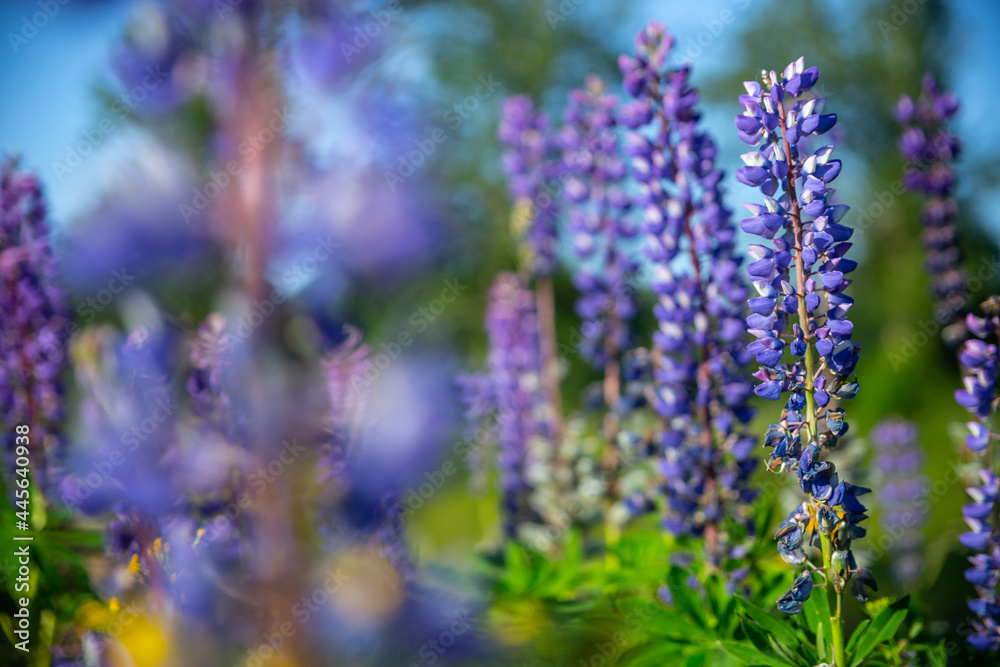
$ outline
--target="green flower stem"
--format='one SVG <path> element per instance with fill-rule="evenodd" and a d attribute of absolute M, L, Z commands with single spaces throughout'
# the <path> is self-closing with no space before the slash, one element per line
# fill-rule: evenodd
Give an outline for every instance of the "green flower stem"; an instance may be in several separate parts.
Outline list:
<path fill-rule="evenodd" d="M 824 565 L 828 574 L 826 593 L 831 599 L 829 605 L 832 611 L 830 617 L 832 633 L 833 652 L 836 666 L 843 667 L 847 665 L 841 616 L 842 596 L 842 591 L 836 588 L 829 577 L 829 573 L 833 573 L 832 559 L 833 547 L 830 535 L 821 533 L 821 543 Z"/>
<path fill-rule="evenodd" d="M 791 170 L 787 178 L 788 187 L 787 192 L 791 207 L 791 216 L 793 224 L 796 280 L 797 314 L 806 344 L 804 360 L 807 435 L 810 441 L 816 440 L 819 434 L 814 393 L 815 359 L 807 305 L 805 301 L 805 285 L 807 277 L 803 255 L 803 228 L 795 185 L 796 174 Z M 832 564 L 833 548 L 831 536 L 820 531 L 823 560 L 827 581 L 826 592 L 830 597 L 832 641 L 836 667 L 846 667 L 846 660 L 841 612 L 842 591 L 832 584 L 837 574 Z M 783 146 L 786 158 L 790 163 L 791 147 L 787 139 L 782 135 Z M 783 106 L 779 102 L 779 118 L 786 118 Z"/>

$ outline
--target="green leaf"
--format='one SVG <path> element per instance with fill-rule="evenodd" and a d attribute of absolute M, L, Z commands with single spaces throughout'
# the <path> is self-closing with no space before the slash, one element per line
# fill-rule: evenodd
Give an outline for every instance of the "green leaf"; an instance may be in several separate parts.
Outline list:
<path fill-rule="evenodd" d="M 816 645 L 819 662 L 827 662 L 829 654 L 825 638 L 825 630 L 823 625 L 819 624 L 816 629 Z"/>
<path fill-rule="evenodd" d="M 765 630 L 792 649 L 799 649 L 801 642 L 787 621 L 779 620 L 751 602 L 742 597 L 737 596 L 737 601 L 744 613 Z"/>
<path fill-rule="evenodd" d="M 686 655 L 684 651 L 686 647 L 668 642 L 657 641 L 633 647 L 620 655 L 615 664 L 627 665 L 634 667 L 660 667 L 668 665 L 704 664 L 704 653 L 700 652 L 685 661 Z M 700 655 L 701 661 L 695 659 Z"/>
<path fill-rule="evenodd" d="M 721 648 L 741 662 L 745 665 L 766 665 L 770 667 L 798 667 L 798 666 L 766 653 L 754 647 L 736 641 L 728 640 L 721 640 L 717 643 Z"/>
<path fill-rule="evenodd" d="M 892 638 L 905 617 L 907 613 L 909 604 L 909 594 L 890 605 L 878 615 L 864 631 L 863 635 L 856 641 L 857 649 L 850 659 L 850 667 L 858 667 L 863 664 L 865 659 L 879 644 Z"/>
<path fill-rule="evenodd" d="M 830 620 L 830 612 L 829 601 L 826 589 L 816 587 L 804 605 L 802 614 L 817 637 L 817 649 L 820 631 L 821 626 L 824 642 L 830 642 L 832 637 L 832 626 Z"/>
<path fill-rule="evenodd" d="M 669 571 L 667 577 L 667 585 L 677 607 L 683 611 L 696 623 L 703 628 L 708 627 L 701 601 L 696 593 L 686 585 L 687 574 L 679 567 L 673 566 Z"/>
<path fill-rule="evenodd" d="M 864 619 L 855 630 L 848 642 L 846 650 L 849 654 L 853 652 L 857 644 L 857 643 L 864 634 L 871 623 L 871 619 Z"/>

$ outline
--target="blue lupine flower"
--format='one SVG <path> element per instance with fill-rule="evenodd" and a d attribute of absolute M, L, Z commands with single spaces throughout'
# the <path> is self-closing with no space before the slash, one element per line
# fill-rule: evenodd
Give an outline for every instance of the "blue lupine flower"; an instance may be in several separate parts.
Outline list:
<path fill-rule="evenodd" d="M 787 614 L 797 614 L 801 612 L 805 601 L 809 598 L 813 588 L 813 584 L 811 572 L 807 570 L 803 572 L 797 577 L 789 591 L 776 602 L 779 610 Z"/>
<path fill-rule="evenodd" d="M 814 149 L 813 140 L 834 127 L 837 115 L 821 113 L 825 100 L 811 93 L 818 79 L 818 68 L 806 68 L 801 57 L 779 72 L 763 72 L 763 83 L 745 82 L 746 93 L 739 98 L 743 112 L 735 118 L 739 138 L 756 148 L 742 156 L 744 166 L 736 172 L 737 181 L 761 190 L 765 202 L 745 204 L 751 215 L 739 223 L 745 232 L 765 239 L 765 243 L 751 245 L 747 273 L 758 295 L 750 300 L 746 328 L 756 340 L 746 347 L 758 362 L 756 394 L 773 401 L 788 395 L 780 422 L 769 427 L 764 444 L 771 449 L 767 468 L 780 472 L 796 470 L 800 487 L 808 498 L 782 526 L 777 536 L 781 556 L 795 565 L 804 561 L 803 542 L 823 547 L 828 583 L 840 593 L 856 569 L 850 541 L 865 535 L 860 523 L 868 517 L 858 497 L 869 491 L 840 480 L 834 464 L 823 459 L 823 451 L 833 449 L 847 430 L 846 415 L 838 402 L 852 398 L 859 389 L 854 374 L 860 347 L 851 340 L 853 325 L 848 316 L 854 300 L 845 293 L 857 263 L 847 257 L 853 230 L 841 222 L 849 207 L 836 203 L 834 190 L 830 186 L 842 170 L 840 161 L 832 159 L 833 144 Z M 801 608 L 791 592 L 779 601 L 779 608 L 793 613 Z"/>
<path fill-rule="evenodd" d="M 922 551 L 923 543 L 921 527 L 928 516 L 917 501 L 924 496 L 928 488 L 928 480 L 921 470 L 923 462 L 923 453 L 919 446 L 918 433 L 915 423 L 895 418 L 881 420 L 870 432 L 870 441 L 876 453 L 873 465 L 879 480 L 881 510 L 880 522 L 883 533 L 890 536 L 893 541 L 890 550 L 893 576 L 904 590 L 912 588 L 920 576 L 923 563 Z"/>
<path fill-rule="evenodd" d="M 997 650 L 1000 646 L 1000 592 L 996 589 L 1000 578 L 1000 526 L 996 522 L 996 511 L 1000 498 L 1000 478 L 991 469 L 990 454 L 996 451 L 994 443 L 1000 436 L 991 429 L 989 421 L 996 408 L 998 394 L 996 381 L 998 351 L 996 342 L 986 342 L 1000 331 L 1000 299 L 992 296 L 983 306 L 985 318 L 969 314 L 966 319 L 966 327 L 976 338 L 965 341 L 960 349 L 959 359 L 967 374 L 963 379 L 965 388 L 955 392 L 956 401 L 977 419 L 970 422 L 966 443 L 981 466 L 979 473 L 981 485 L 967 489 L 973 502 L 963 507 L 963 517 L 971 530 L 959 536 L 962 545 L 976 553 L 969 559 L 972 567 L 965 571 L 965 579 L 975 587 L 978 597 L 969 602 L 969 607 L 978 617 L 968 641 L 977 650 Z"/>
<path fill-rule="evenodd" d="M 555 134 L 545 113 L 534 109 L 530 97 L 522 95 L 509 98 L 503 103 L 497 137 L 506 148 L 503 161 L 511 196 L 526 214 L 525 229 L 515 230 L 524 236 L 529 254 L 529 266 L 536 275 L 549 275 L 556 266 L 558 205 L 556 199 L 546 186 L 558 176 L 559 165 L 555 153 L 557 149 Z M 523 222 L 515 216 L 515 224 L 519 225 Z"/>
<path fill-rule="evenodd" d="M 931 278 L 931 291 L 936 301 L 935 319 L 944 326 L 949 339 L 959 338 L 961 333 L 946 328 L 956 321 L 964 310 L 968 291 L 968 277 L 961 265 L 963 259 L 955 223 L 958 213 L 958 206 L 954 196 L 955 180 L 952 165 L 960 150 L 958 139 L 946 125 L 959 109 L 959 103 L 951 92 L 943 92 L 932 75 L 924 74 L 920 95 L 915 99 L 903 94 L 896 105 L 895 115 L 903 129 L 897 145 L 906 163 L 902 181 L 907 189 L 927 196 L 919 215 L 924 228 L 922 238 L 925 249 L 925 267 Z"/>
<path fill-rule="evenodd" d="M 582 320 L 580 353 L 602 369 L 618 358 L 630 339 L 628 325 L 636 313 L 632 284 L 637 266 L 622 244 L 637 233 L 627 221 L 625 213 L 631 205 L 622 184 L 626 171 L 617 130 L 618 98 L 606 92 L 604 81 L 593 75 L 587 78 L 585 88 L 572 90 L 564 114 L 564 125 L 558 136 L 566 178 L 563 195 L 568 215 L 573 248 L 581 263 L 573 282 L 581 293 L 575 309 Z"/>
<path fill-rule="evenodd" d="M 755 497 L 747 482 L 756 465 L 751 454 L 755 441 L 745 428 L 753 413 L 747 402 L 753 392 L 743 367 L 751 359 L 743 343 L 742 317 L 749 287 L 739 274 L 740 259 L 734 256 L 736 230 L 721 194 L 722 172 L 714 165 L 718 150 L 712 138 L 698 127 L 697 90 L 689 85 L 689 68 L 670 69 L 666 61 L 674 39 L 655 21 L 637 34 L 635 55 L 619 57 L 627 91 L 634 99 L 622 109 L 621 120 L 630 130 L 625 143 L 638 189 L 634 207 L 641 211 L 656 302 L 654 312 L 659 324 L 653 336 L 653 405 L 663 424 L 657 440 L 663 456 L 658 465 L 667 499 L 665 527 L 675 534 L 705 535 L 709 557 L 716 561 L 735 546 L 722 530 L 721 519 L 728 515 L 753 530 L 749 502 Z"/>
<path fill-rule="evenodd" d="M 505 531 L 508 536 L 515 537 L 519 523 L 533 516 L 528 506 L 528 498 L 531 487 L 526 477 L 531 439 L 551 436 L 551 420 L 540 381 L 541 365 L 538 343 L 538 327 L 534 295 L 515 273 L 499 273 L 491 290 L 486 320 L 489 348 L 487 368 L 482 375 L 463 379 L 465 401 L 473 418 L 481 418 L 491 410 L 496 410 L 498 458 L 504 506 Z"/>

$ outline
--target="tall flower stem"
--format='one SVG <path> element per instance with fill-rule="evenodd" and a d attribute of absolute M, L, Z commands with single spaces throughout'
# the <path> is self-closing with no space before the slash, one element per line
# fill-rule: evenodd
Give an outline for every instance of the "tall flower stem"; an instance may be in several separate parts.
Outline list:
<path fill-rule="evenodd" d="M 841 616 L 842 598 L 842 591 L 834 586 L 830 575 L 834 570 L 832 563 L 832 557 L 834 549 L 830 535 L 821 533 L 821 544 L 824 567 L 827 573 L 827 594 L 830 598 L 832 639 L 834 658 L 836 666 L 847 665 Z"/>
<path fill-rule="evenodd" d="M 805 294 L 807 277 L 803 255 L 803 228 L 795 183 L 795 167 L 790 165 L 787 183 L 788 198 L 791 204 L 790 214 L 793 223 L 794 245 L 794 257 L 796 276 L 797 314 L 806 344 L 804 355 L 805 393 L 807 427 L 810 441 L 817 438 L 819 432 L 816 416 L 816 406 L 814 393 L 815 361 L 813 350 L 812 334 L 809 325 L 809 317 Z M 833 584 L 836 574 L 832 561 L 834 549 L 830 534 L 821 531 L 821 544 L 824 568 L 826 572 L 827 594 L 830 598 L 832 639 L 835 661 L 838 667 L 846 665 L 843 630 L 841 619 L 841 605 L 842 591 Z M 786 157 L 792 155 L 791 147 L 787 138 L 783 132 L 782 141 Z M 783 104 L 778 103 L 779 117 L 786 118 Z"/>

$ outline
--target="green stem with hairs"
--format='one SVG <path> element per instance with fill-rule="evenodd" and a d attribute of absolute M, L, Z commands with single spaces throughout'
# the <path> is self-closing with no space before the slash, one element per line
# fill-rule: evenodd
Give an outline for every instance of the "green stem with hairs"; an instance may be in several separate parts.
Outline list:
<path fill-rule="evenodd" d="M 805 285 L 807 277 L 803 255 L 803 226 L 796 192 L 794 167 L 791 163 L 791 147 L 783 132 L 782 139 L 785 157 L 789 164 L 787 192 L 791 207 L 790 212 L 793 224 L 796 280 L 797 314 L 806 344 L 804 359 L 807 437 L 812 441 L 818 439 L 818 430 L 814 392 L 815 359 L 812 340 L 814 336 L 809 329 L 809 317 L 805 297 Z M 842 592 L 833 583 L 837 574 L 832 563 L 834 550 L 831 535 L 821 532 L 821 544 L 824 568 L 826 572 L 826 593 L 830 598 L 832 640 L 835 666 L 847 667 L 843 627 L 841 618 Z M 778 103 L 779 118 L 785 120 L 783 105 Z"/>

